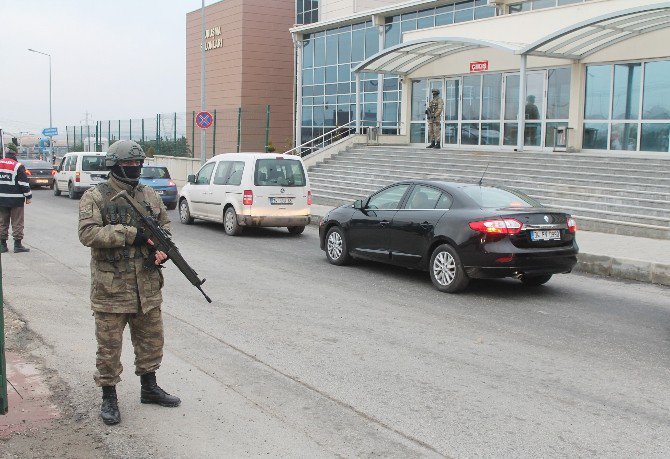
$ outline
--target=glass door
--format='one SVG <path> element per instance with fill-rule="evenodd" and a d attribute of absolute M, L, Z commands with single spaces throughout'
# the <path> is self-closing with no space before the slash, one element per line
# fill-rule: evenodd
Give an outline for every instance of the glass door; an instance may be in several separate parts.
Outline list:
<path fill-rule="evenodd" d="M 418 144 L 421 143 L 425 143 L 427 135 L 426 116 L 425 112 L 427 108 L 427 95 L 426 97 L 428 83 L 427 80 L 413 80 L 412 83 L 411 120 L 410 125 L 410 143 Z"/>
<path fill-rule="evenodd" d="M 455 78 L 453 79 L 446 79 L 445 84 L 445 90 L 442 96 L 444 101 L 444 111 L 443 118 L 444 122 L 442 132 L 443 144 L 457 144 L 458 142 L 459 125 L 458 125 L 460 110 L 460 79 Z"/>
<path fill-rule="evenodd" d="M 544 132 L 546 96 L 546 71 L 527 72 L 526 79 L 525 123 L 524 140 L 524 146 L 541 146 Z M 505 74 L 504 133 L 504 145 L 516 145 L 518 128 L 517 124 L 519 103 L 519 74 Z"/>

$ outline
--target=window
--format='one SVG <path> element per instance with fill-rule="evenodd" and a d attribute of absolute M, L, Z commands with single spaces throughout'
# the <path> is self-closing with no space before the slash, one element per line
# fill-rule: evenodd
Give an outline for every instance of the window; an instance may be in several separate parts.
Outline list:
<path fill-rule="evenodd" d="M 410 185 L 396 185 L 379 192 L 372 196 L 367 204 L 366 208 L 375 210 L 376 209 L 382 210 L 385 209 L 397 209 L 403 197 Z"/>
<path fill-rule="evenodd" d="M 585 109 L 584 118 L 589 120 L 600 119 L 609 119 L 611 69 L 611 65 L 600 65 L 598 66 L 587 66 L 586 73 L 586 86 Z"/>
<path fill-rule="evenodd" d="M 319 0 L 296 0 L 296 24 L 308 24 L 318 22 L 318 12 Z"/>
<path fill-rule="evenodd" d="M 306 181 L 302 163 L 296 160 L 276 159 L 260 159 L 256 161 L 255 182 L 255 186 L 301 187 L 306 186 Z"/>
<path fill-rule="evenodd" d="M 420 209 L 424 210 L 427 209 L 435 209 L 441 195 L 440 191 L 434 188 L 422 185 L 416 185 L 412 191 L 405 207 L 407 209 L 417 210 Z"/>
<path fill-rule="evenodd" d="M 82 156 L 82 171 L 106 171 L 107 169 L 105 163 L 105 156 Z"/>
<path fill-rule="evenodd" d="M 141 171 L 141 177 L 149 179 L 169 179 L 171 178 L 167 168 L 163 167 L 157 167 L 150 166 L 146 167 L 143 167 Z"/>
<path fill-rule="evenodd" d="M 201 168 L 197 175 L 196 180 L 196 184 L 201 185 L 206 185 L 210 183 L 210 179 L 215 165 L 217 163 L 208 163 Z"/>
<path fill-rule="evenodd" d="M 451 206 L 453 202 L 453 198 L 448 194 L 444 193 L 442 193 L 439 199 L 435 208 L 438 209 L 449 209 Z"/>
<path fill-rule="evenodd" d="M 538 202 L 526 195 L 520 192 L 495 187 L 479 186 L 468 186 L 461 188 L 470 198 L 474 200 L 477 205 L 483 208 L 500 208 L 498 209 L 513 208 L 542 207 Z"/>
<path fill-rule="evenodd" d="M 228 174 L 228 170 L 231 163 L 230 161 L 220 161 L 217 166 L 212 183 L 216 185 L 225 185 L 227 180 Z"/>
<path fill-rule="evenodd" d="M 227 185 L 231 185 L 238 186 L 241 184 L 245 163 L 242 161 L 236 161 L 232 163 L 232 164 L 227 181 Z"/>

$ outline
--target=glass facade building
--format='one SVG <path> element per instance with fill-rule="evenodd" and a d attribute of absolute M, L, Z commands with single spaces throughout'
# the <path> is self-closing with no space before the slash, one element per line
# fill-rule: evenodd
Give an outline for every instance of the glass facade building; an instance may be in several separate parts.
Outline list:
<path fill-rule="evenodd" d="M 378 126 L 383 134 L 401 134 L 404 142 L 419 144 L 427 141 L 426 107 L 433 89 L 438 89 L 444 101 L 441 136 L 443 145 L 491 148 L 533 147 L 539 149 L 567 148 L 570 136 L 572 148 L 589 150 L 670 152 L 670 57 L 663 50 L 638 54 L 627 49 L 620 57 L 610 53 L 603 63 L 571 57 L 568 53 L 543 56 L 541 65 L 536 59 L 527 69 L 524 101 L 520 101 L 520 75 L 517 58 L 493 58 L 494 68 L 490 71 L 488 60 L 484 71 L 468 70 L 467 63 L 493 54 L 489 51 L 449 58 L 429 70 L 402 72 L 387 68 L 375 73 L 360 73 L 360 118 L 362 126 Z M 458 33 L 473 31 L 470 38 L 478 39 L 483 29 L 475 24 L 459 24 L 488 19 L 486 27 L 497 28 L 507 39 L 514 31 L 505 28 L 507 23 L 521 23 L 524 31 L 535 26 L 528 18 L 541 17 L 546 21 L 560 16 L 565 23 L 581 24 L 582 18 L 565 15 L 591 9 L 601 14 L 610 12 L 607 2 L 584 0 L 530 0 L 495 6 L 487 0 L 443 1 L 435 0 L 413 8 L 404 3 L 359 14 L 315 24 L 299 34 L 301 56 L 297 92 L 296 144 L 301 144 L 356 119 L 356 82 L 352 69 L 379 52 L 393 48 L 409 40 L 451 40 L 451 29 L 441 27 L 454 25 L 454 40 L 465 37 Z M 588 49 L 591 38 L 616 34 L 620 29 L 601 29 L 594 34 L 586 30 L 564 49 Z M 318 16 L 318 2 L 298 0 L 298 19 L 306 24 Z M 640 16 L 640 20 L 631 19 L 630 24 L 666 24 L 664 17 Z M 384 62 L 388 55 L 405 53 L 403 48 L 391 50 L 378 62 Z M 525 120 L 522 134 L 518 132 L 519 110 Z M 630 58 L 646 53 L 651 57 L 635 61 Z M 525 37 L 516 44 L 511 38 L 508 44 L 524 46 Z M 484 41 L 493 42 L 500 39 L 489 35 Z M 434 34 L 420 31 L 440 27 Z M 562 9 L 562 13 L 547 12 L 549 8 Z M 403 80 L 392 72 L 409 76 Z M 433 77 L 425 76 L 427 71 L 436 73 Z M 403 57 L 394 57 L 394 62 L 401 62 Z M 487 47 L 476 44 L 469 49 Z M 538 34 L 548 34 L 539 27 Z"/>
<path fill-rule="evenodd" d="M 350 71 L 365 59 L 374 55 L 382 49 L 391 47 L 400 43 L 402 32 L 496 16 L 496 8 L 488 5 L 486 0 L 468 0 L 435 8 L 423 9 L 386 17 L 384 27 L 377 27 L 369 21 L 332 28 L 314 33 L 303 34 L 302 43 L 302 86 L 300 90 L 301 118 L 301 138 L 299 143 L 303 143 L 339 126 L 343 125 L 355 119 L 355 77 Z M 364 126 L 380 126 L 382 134 L 397 134 L 399 130 L 401 105 L 401 91 L 399 77 L 362 73 L 361 78 L 361 119 Z M 298 0 L 298 4 L 305 8 L 310 2 L 306 0 Z M 303 13 L 305 24 L 307 15 Z M 301 18 L 299 11 L 297 19 Z"/>

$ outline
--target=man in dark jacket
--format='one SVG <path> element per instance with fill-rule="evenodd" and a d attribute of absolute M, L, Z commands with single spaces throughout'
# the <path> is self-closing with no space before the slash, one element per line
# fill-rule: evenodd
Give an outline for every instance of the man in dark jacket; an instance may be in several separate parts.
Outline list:
<path fill-rule="evenodd" d="M 27 176 L 25 167 L 17 161 L 16 152 L 7 148 L 4 158 L 0 160 L 0 253 L 8 252 L 7 241 L 11 222 L 15 253 L 26 252 L 30 250 L 22 245 L 24 225 L 24 204 L 31 204 L 32 195 Z"/>

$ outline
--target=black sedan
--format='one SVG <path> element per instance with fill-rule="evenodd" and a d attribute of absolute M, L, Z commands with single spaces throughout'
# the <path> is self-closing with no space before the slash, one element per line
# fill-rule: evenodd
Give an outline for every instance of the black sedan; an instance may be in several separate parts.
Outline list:
<path fill-rule="evenodd" d="M 56 172 L 51 164 L 45 161 L 39 160 L 28 159 L 19 161 L 24 165 L 31 188 L 40 187 L 52 187 L 53 185 Z"/>
<path fill-rule="evenodd" d="M 383 262 L 418 269 L 428 270 L 433 284 L 442 292 L 456 292 L 465 288 L 471 278 L 493 278 L 516 277 L 527 285 L 536 286 L 546 283 L 554 274 L 570 272 L 577 261 L 578 246 L 575 239 L 576 221 L 568 214 L 547 208 L 519 191 L 503 187 L 440 181 L 422 181 L 414 180 L 393 184 L 365 199 L 331 210 L 320 223 L 320 244 L 331 264 L 343 265 L 350 261 L 351 257 Z"/>

